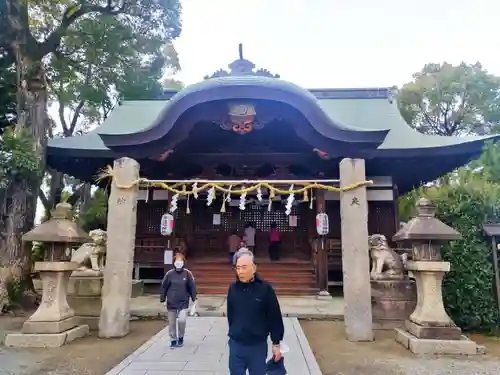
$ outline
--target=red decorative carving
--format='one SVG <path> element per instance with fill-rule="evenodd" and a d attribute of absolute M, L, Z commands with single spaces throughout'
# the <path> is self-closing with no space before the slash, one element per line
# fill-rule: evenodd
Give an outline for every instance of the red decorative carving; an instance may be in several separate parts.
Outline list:
<path fill-rule="evenodd" d="M 168 158 L 170 154 L 174 152 L 175 151 L 171 149 L 169 150 L 168 150 L 158 156 L 151 158 L 154 160 L 163 162 L 164 161 Z"/>
<path fill-rule="evenodd" d="M 317 154 L 321 159 L 326 160 L 330 160 L 331 158 L 331 156 L 327 153 L 323 151 L 316 148 L 315 149 L 314 147 L 313 152 L 317 153 Z"/>

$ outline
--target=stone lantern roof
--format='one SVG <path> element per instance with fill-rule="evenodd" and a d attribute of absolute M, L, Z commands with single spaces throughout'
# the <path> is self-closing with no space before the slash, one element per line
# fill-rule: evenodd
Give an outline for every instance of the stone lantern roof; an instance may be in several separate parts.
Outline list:
<path fill-rule="evenodd" d="M 50 243 L 84 243 L 92 241 L 86 232 L 82 229 L 72 220 L 71 205 L 67 203 L 59 203 L 53 211 L 51 219 L 37 226 L 33 229 L 22 236 L 22 240 L 25 242 L 34 242 L 32 241 Z"/>
<path fill-rule="evenodd" d="M 420 198 L 417 202 L 416 206 L 417 210 L 417 216 L 404 225 L 393 237 L 393 241 L 397 242 L 410 240 L 439 241 L 449 241 L 461 239 L 461 234 L 435 217 L 437 207 L 428 198 Z"/>

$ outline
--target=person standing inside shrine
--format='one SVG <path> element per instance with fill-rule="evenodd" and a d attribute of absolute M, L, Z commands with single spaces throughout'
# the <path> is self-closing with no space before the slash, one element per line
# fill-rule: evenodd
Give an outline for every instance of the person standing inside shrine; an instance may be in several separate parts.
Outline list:
<path fill-rule="evenodd" d="M 161 288 L 160 303 L 166 302 L 167 313 L 169 328 L 169 333 L 171 340 L 170 348 L 182 347 L 184 343 L 184 338 L 190 297 L 194 304 L 197 295 L 195 279 L 191 271 L 184 267 L 185 262 L 185 258 L 183 254 L 177 253 L 174 259 L 174 268 L 170 270 L 165 274 L 161 284 Z"/>
<path fill-rule="evenodd" d="M 269 252 L 270 260 L 273 261 L 279 261 L 280 259 L 281 245 L 281 235 L 279 230 L 278 230 L 276 222 L 273 222 L 271 225 L 269 235 Z"/>
<path fill-rule="evenodd" d="M 229 256 L 229 260 L 230 264 L 232 264 L 234 255 L 239 249 L 242 246 L 241 242 L 242 240 L 238 234 L 238 230 L 233 230 L 227 241 Z"/>
<path fill-rule="evenodd" d="M 272 352 L 274 361 L 279 361 L 282 357 L 280 345 L 284 335 L 284 325 L 278 300 L 273 287 L 256 273 L 257 268 L 254 260 L 254 256 L 249 250 L 237 252 L 235 256 L 236 264 L 235 268 L 237 280 L 231 283 L 227 296 L 227 317 L 229 329 L 228 333 L 229 339 L 229 367 L 230 375 L 246 375 L 247 369 L 249 375 L 266 375 L 266 361 L 268 349 L 267 339 L 269 335 L 272 343 Z"/>
<path fill-rule="evenodd" d="M 254 223 L 250 222 L 249 223 L 248 222 L 244 231 L 245 234 L 244 237 L 246 243 L 246 247 L 255 254 L 256 238 L 256 231 Z"/>

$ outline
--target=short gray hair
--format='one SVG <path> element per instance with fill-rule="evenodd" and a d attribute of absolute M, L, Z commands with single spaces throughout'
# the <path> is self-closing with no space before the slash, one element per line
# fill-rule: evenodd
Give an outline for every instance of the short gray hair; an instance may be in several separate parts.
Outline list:
<path fill-rule="evenodd" d="M 248 249 L 249 248 L 243 247 L 242 247 L 234 254 L 233 259 L 233 266 L 235 266 L 237 262 L 238 259 L 244 255 L 249 255 L 251 258 L 253 263 L 255 264 L 255 258 L 253 252 Z"/>

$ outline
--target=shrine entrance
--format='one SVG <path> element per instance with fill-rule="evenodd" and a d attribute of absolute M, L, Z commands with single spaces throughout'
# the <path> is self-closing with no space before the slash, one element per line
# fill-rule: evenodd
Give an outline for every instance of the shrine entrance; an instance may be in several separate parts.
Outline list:
<path fill-rule="evenodd" d="M 314 219 L 315 213 L 307 202 L 296 202 L 292 207 L 290 215 L 285 214 L 285 203 L 279 200 L 273 201 L 269 210 L 267 199 L 260 202 L 254 197 L 249 196 L 245 209 L 241 210 L 237 204 L 228 204 L 224 213 L 220 213 L 220 202 L 216 201 L 211 206 L 207 206 L 206 201 L 202 199 L 178 200 L 178 208 L 173 214 L 175 222 L 174 232 L 172 238 L 161 236 L 160 231 L 160 223 L 162 215 L 168 212 L 168 200 L 140 201 L 138 205 L 138 222 L 136 238 L 140 249 L 136 254 L 141 258 L 144 263 L 158 263 L 163 261 L 163 249 L 170 247 L 178 251 L 185 251 L 188 261 L 204 259 L 226 259 L 228 254 L 227 238 L 235 231 L 242 237 L 247 223 L 254 223 L 256 231 L 256 241 L 255 254 L 259 260 L 264 261 L 268 260 L 268 233 L 272 222 L 276 223 L 282 238 L 281 260 L 311 260 L 310 236 L 315 235 Z"/>
<path fill-rule="evenodd" d="M 148 285 L 148 291 L 153 291 L 162 279 L 165 269 L 172 265 L 164 265 L 164 249 L 183 252 L 186 256 L 187 266 L 196 276 L 199 292 L 205 294 L 224 294 L 227 290 L 227 285 L 235 278 L 228 257 L 228 237 L 235 231 L 242 237 L 247 223 L 254 223 L 256 231 L 256 246 L 255 251 L 259 273 L 265 278 L 271 281 L 279 293 L 287 295 L 313 295 L 319 292 L 316 268 L 310 243 L 315 234 L 315 219 L 316 211 L 313 204 L 298 199 L 294 202 L 287 215 L 286 197 L 275 197 L 269 206 L 269 199 L 258 200 L 257 196 L 249 194 L 246 198 L 245 208 L 241 210 L 239 195 L 222 207 L 222 196 L 218 195 L 209 206 L 205 195 L 195 199 L 191 196 L 177 199 L 176 210 L 171 213 L 174 219 L 174 229 L 171 235 L 162 237 L 160 228 L 163 215 L 170 212 L 172 196 L 158 193 L 162 190 L 146 191 L 150 199 L 140 199 L 137 206 L 137 223 L 134 277 Z M 280 260 L 270 262 L 268 250 L 268 233 L 272 223 L 276 223 L 282 239 Z"/>

